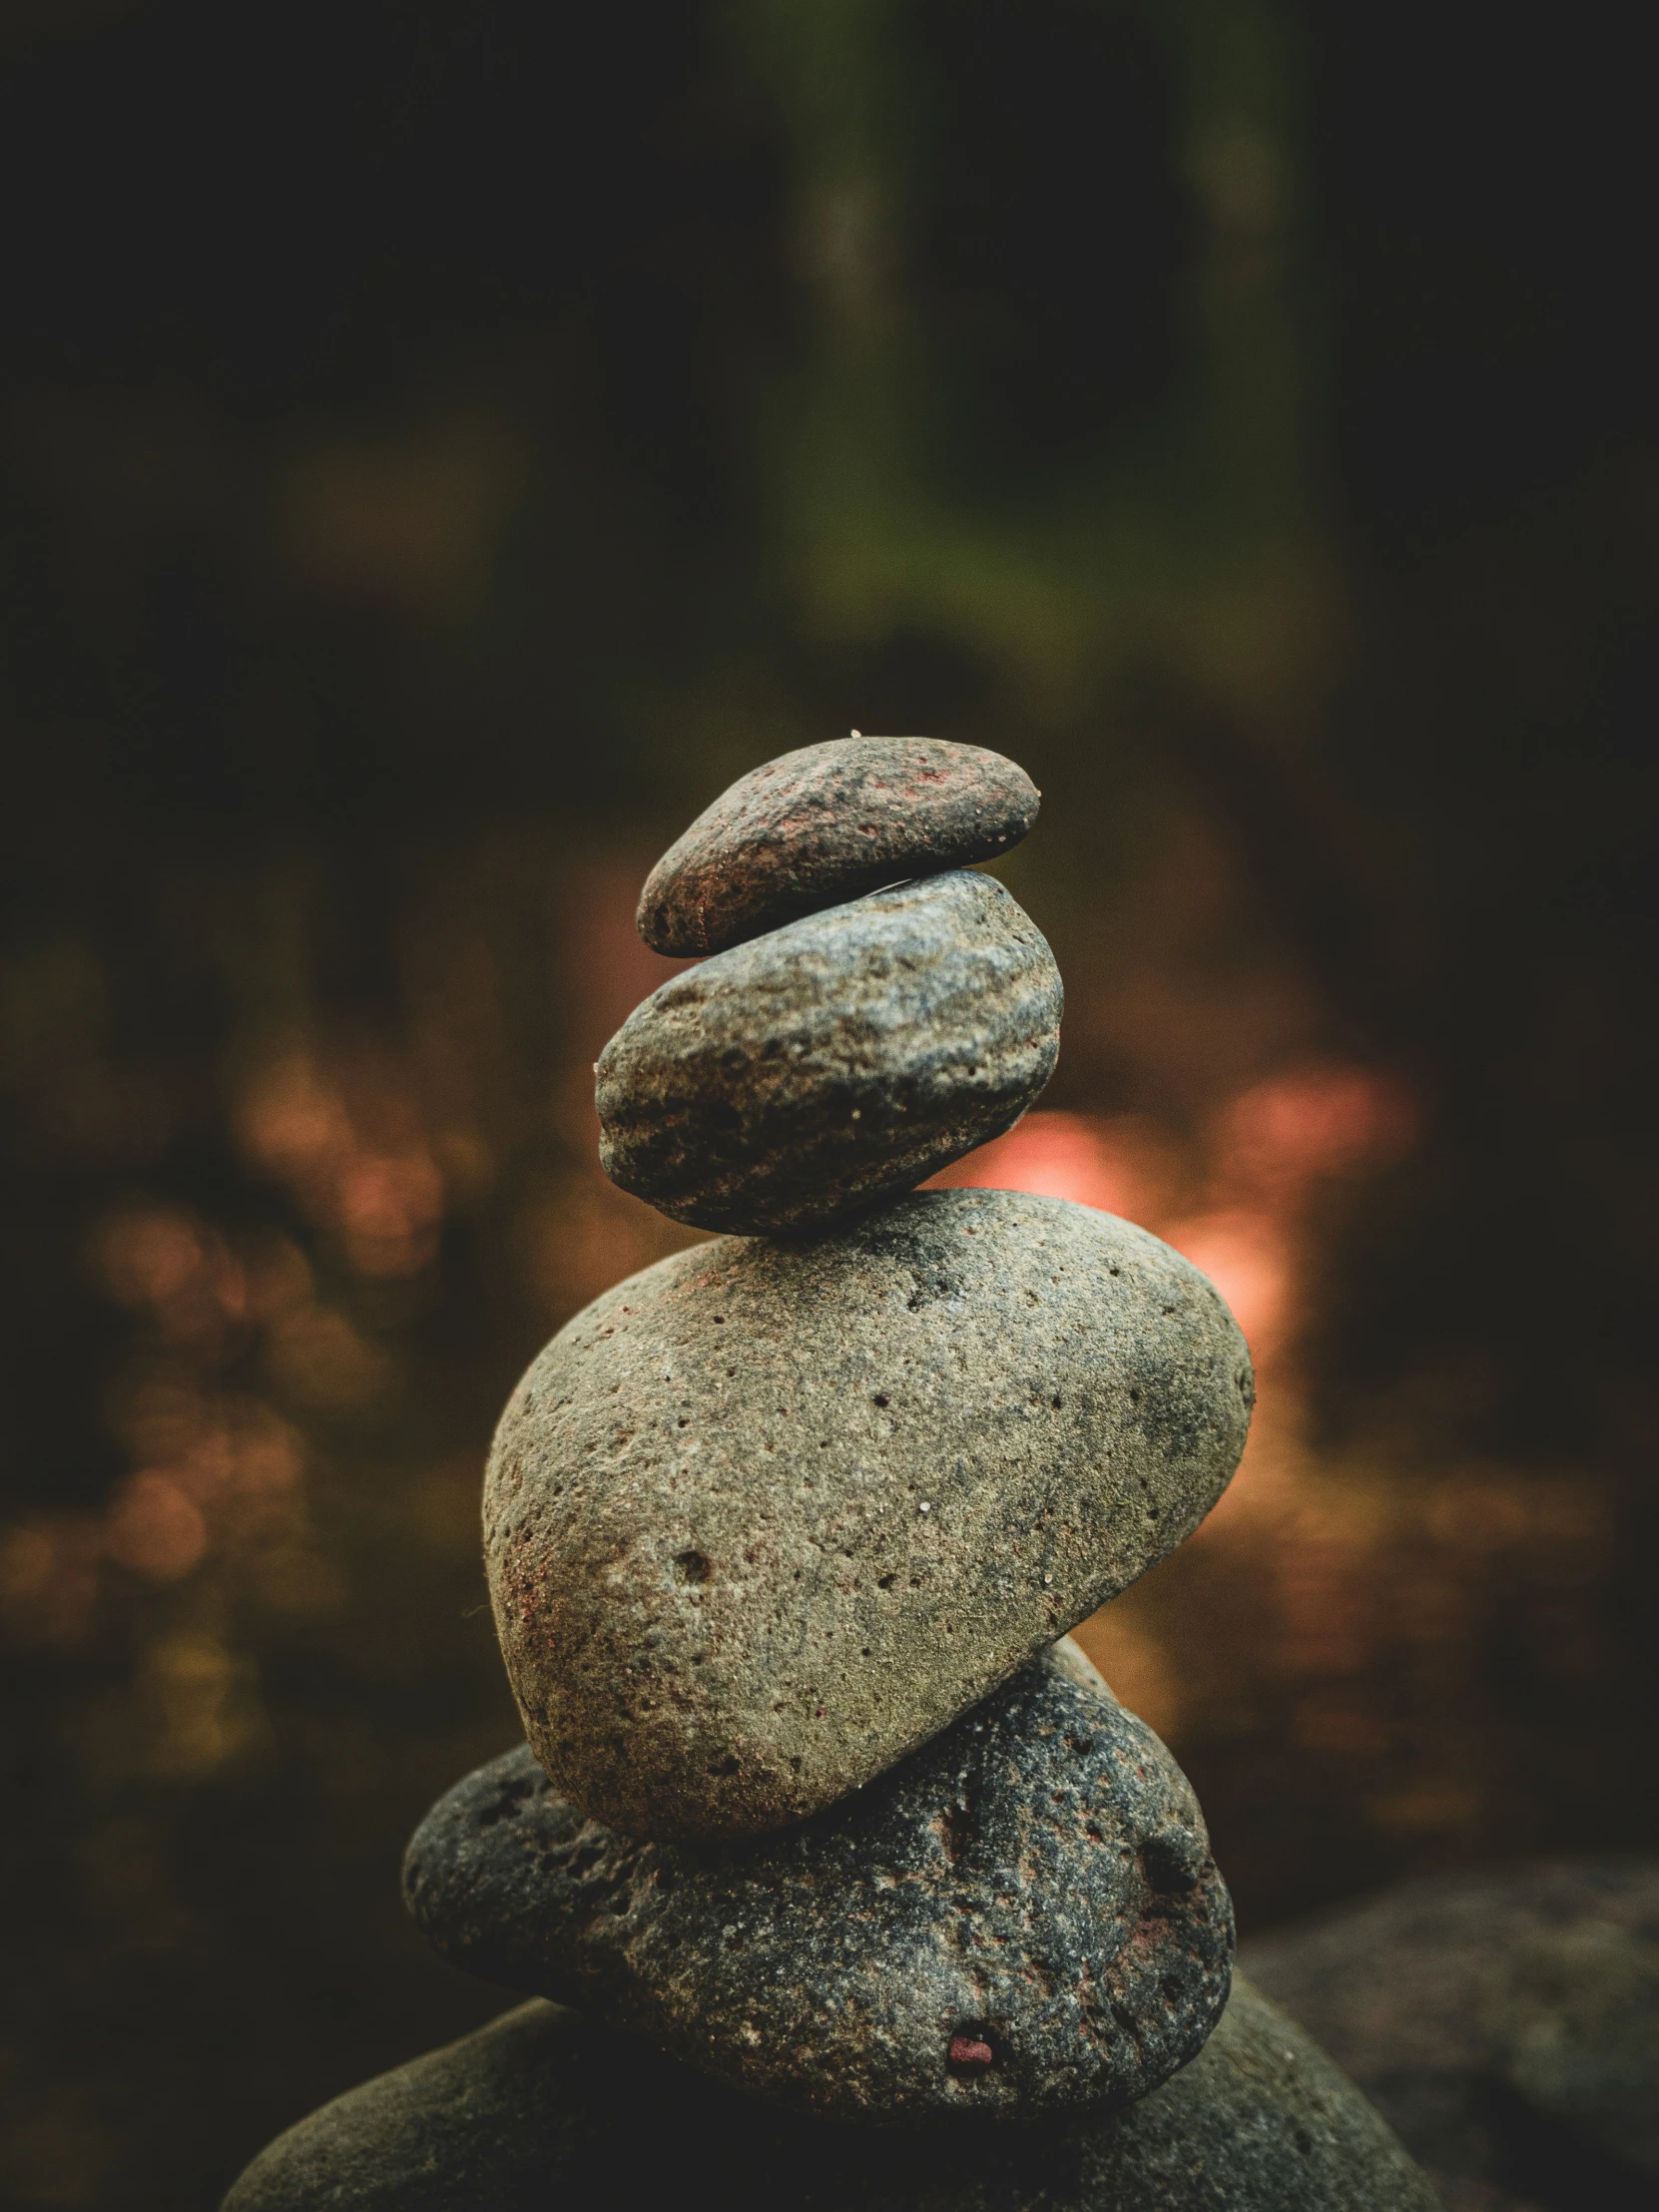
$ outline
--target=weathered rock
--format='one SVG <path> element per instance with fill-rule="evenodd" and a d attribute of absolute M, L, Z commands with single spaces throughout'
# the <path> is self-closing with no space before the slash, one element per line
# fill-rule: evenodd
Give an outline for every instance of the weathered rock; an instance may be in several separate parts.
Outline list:
<path fill-rule="evenodd" d="M 1462 2212 L 1523 2212 L 1593 2203 L 1610 2212 L 1652 2200 L 1634 2156 L 1615 2154 L 1602 2115 L 1623 2110 L 1635 2129 L 1659 2107 L 1651 2032 L 1632 2015 L 1621 2039 L 1618 2012 L 1595 1997 L 1602 1964 L 1640 1984 L 1659 1934 L 1659 1860 L 1527 1861 L 1424 1878 L 1247 1943 L 1240 1954 L 1249 1972 L 1352 2073 L 1431 2174 L 1446 2204 Z M 1572 2107 L 1546 2084 L 1552 2010 L 1564 2043 L 1578 2042 Z M 1553 2004 L 1538 2003 L 1538 1966 L 1559 1992 Z M 1590 1972 L 1561 1975 L 1575 1953 Z M 1534 2062 L 1516 2064 L 1529 2042 Z"/>
<path fill-rule="evenodd" d="M 569 2010 L 535 1999 L 460 2041 L 358 2087 L 289 2129 L 253 2162 L 227 2196 L 223 2212 L 540 2212 L 567 2205 L 640 2208 L 710 2200 L 733 2212 L 1435 2212 L 1434 2194 L 1371 2105 L 1277 2009 L 1238 1979 L 1224 2018 L 1196 2060 L 1123 2114 L 1034 2127 L 972 2125 L 881 2133 L 771 2111 Z"/>
<path fill-rule="evenodd" d="M 804 1249 L 739 1239 L 692 1248 L 622 1283 L 574 1319 L 532 1364 L 502 1415 L 485 1482 L 485 1551 L 499 1636 L 533 1752 L 561 1795 L 630 1837 L 667 1839 L 752 1833 L 810 1817 L 923 1743 L 1191 1533 L 1226 1484 L 1243 1446 L 1254 1388 L 1244 1339 L 1209 1281 L 1146 1231 L 1070 1202 L 986 1190 L 919 1192 L 837 1237 Z"/>
<path fill-rule="evenodd" d="M 856 737 L 790 752 L 743 777 L 704 813 L 653 868 L 642 893 L 637 922 L 646 943 L 664 954 L 699 955 L 717 952 L 808 913 L 844 901 L 898 879 L 991 858 L 1018 843 L 1036 822 L 1040 796 L 1022 769 L 996 752 L 924 738 Z"/>
<path fill-rule="evenodd" d="M 1531 2106 L 1637 2171 L 1659 2179 L 1659 1921 L 1646 1934 L 1596 1918 L 1540 1933 L 1516 1947 L 1498 1967 L 1484 2019 L 1498 2076 Z"/>
<path fill-rule="evenodd" d="M 673 977 L 638 1007 L 606 1046 L 596 1067 L 601 1163 L 612 1180 L 679 1221 L 717 1230 L 778 1235 L 810 1234 L 915 1184 L 1017 1121 L 1050 1078 L 1058 1051 L 1063 988 L 1047 942 L 1009 894 L 990 877 L 960 870 L 887 889 L 794 923 Z"/>
<path fill-rule="evenodd" d="M 410 1844 L 403 1885 L 410 1910 L 440 1953 L 485 1979 L 579 2004 L 741 2089 L 795 2108 L 855 2121 L 1125 2104 L 1154 2087 L 1201 2048 L 1226 2000 L 1232 1956 L 1232 1911 L 1189 1783 L 1151 1730 L 1118 1705 L 1083 1654 L 1067 1639 L 863 1793 L 804 1826 L 736 1846 L 629 1843 L 559 1799 L 525 1747 L 472 1774 L 434 1807 Z"/>

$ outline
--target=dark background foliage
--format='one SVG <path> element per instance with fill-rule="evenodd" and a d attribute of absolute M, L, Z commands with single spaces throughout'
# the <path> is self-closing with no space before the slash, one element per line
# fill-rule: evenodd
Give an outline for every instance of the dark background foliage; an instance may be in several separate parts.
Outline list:
<path fill-rule="evenodd" d="M 35 1 L 0 12 L 0 1558 L 13 1974 L 0 2067 L 12 2123 L 0 2190 L 22 2207 L 207 2205 L 261 2138 L 317 2099 L 496 2007 L 422 1955 L 394 1901 L 399 1843 L 434 1792 L 513 1736 L 475 1564 L 475 1481 L 494 1408 L 548 1329 L 674 1237 L 597 1178 L 584 1070 L 661 968 L 629 938 L 631 895 L 655 850 L 735 773 L 855 724 L 989 742 L 1031 766 L 1050 810 L 1008 877 L 1057 944 L 1070 1000 L 1063 1069 L 1017 1161 L 1167 1229 L 1258 1317 L 1265 1425 L 1234 1516 L 1091 1625 L 1095 1649 L 1194 1772 L 1247 1923 L 1475 1853 L 1652 1841 L 1653 1275 L 1659 1216 L 1652 1098 L 1659 480 L 1643 26 L 1605 3 L 1558 20 L 1257 0 L 678 0 L 583 11 L 505 1 Z"/>

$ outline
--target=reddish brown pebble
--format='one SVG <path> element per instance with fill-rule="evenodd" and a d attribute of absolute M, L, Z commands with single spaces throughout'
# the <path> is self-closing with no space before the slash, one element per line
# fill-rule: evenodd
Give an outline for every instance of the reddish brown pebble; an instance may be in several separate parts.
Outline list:
<path fill-rule="evenodd" d="M 911 876 L 941 872 L 997 856 L 1019 843 L 1036 820 L 1041 795 L 1018 765 L 987 749 L 924 738 L 851 737 L 786 754 L 745 776 L 704 812 L 654 867 L 642 892 L 637 923 L 646 943 L 666 955 L 705 955 L 721 951 L 803 916 Z"/>
<path fill-rule="evenodd" d="M 993 2061 L 993 2054 L 989 2045 L 983 2041 L 959 2035 L 952 2038 L 947 2052 L 950 2064 L 960 2066 L 989 2067 Z"/>

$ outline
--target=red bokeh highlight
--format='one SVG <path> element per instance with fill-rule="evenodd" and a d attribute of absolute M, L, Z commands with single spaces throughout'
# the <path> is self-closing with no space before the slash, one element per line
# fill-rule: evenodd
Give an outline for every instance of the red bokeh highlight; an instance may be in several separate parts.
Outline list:
<path fill-rule="evenodd" d="M 1318 1179 L 1378 1168 L 1407 1151 L 1417 1134 L 1420 1117 L 1413 1091 L 1398 1077 L 1353 1067 L 1321 1066 L 1270 1078 L 1237 1095 L 1214 1120 L 1219 1175 L 1230 1183 L 1300 1188 Z"/>
<path fill-rule="evenodd" d="M 1139 1117 L 1106 1117 L 1042 1110 L 1030 1113 L 1011 1131 L 944 1169 L 930 1180 L 927 1188 L 996 1188 L 1067 1200 L 1144 1223 L 1162 1209 L 1171 1179 L 1170 1147 L 1152 1124 Z"/>
<path fill-rule="evenodd" d="M 929 1188 L 1000 1188 L 1059 1198 L 1119 1215 L 1160 1235 L 1210 1277 L 1236 1316 L 1259 1363 L 1284 1351 L 1294 1336 L 1309 1257 L 1306 1212 L 1316 1190 L 1335 1179 L 1369 1173 L 1402 1155 L 1416 1137 L 1420 1116 L 1409 1086 L 1390 1074 L 1327 1062 L 1260 1080 L 1228 1100 L 1185 1142 L 1144 1116 L 1094 1116 L 1064 1111 L 1034 1110 L 1011 1131 L 936 1175 Z"/>

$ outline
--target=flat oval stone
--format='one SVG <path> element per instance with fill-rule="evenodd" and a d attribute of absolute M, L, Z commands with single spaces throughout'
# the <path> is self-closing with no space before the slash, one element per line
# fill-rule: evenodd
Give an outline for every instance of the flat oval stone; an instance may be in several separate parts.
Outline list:
<path fill-rule="evenodd" d="M 1242 1451 L 1254 1391 L 1248 1352 L 1234 1320 L 1207 1278 L 1145 1230 L 1070 1202 L 987 1189 L 915 1193 L 839 1235 L 809 1247 L 729 1239 L 684 1251 L 617 1286 L 569 1323 L 529 1368 L 502 1416 L 484 1483 L 485 1553 L 500 1641 L 533 1752 L 561 1795 L 624 1834 L 664 1839 L 756 1833 L 818 1813 L 930 1738 L 1190 1534 L 1224 1488 Z"/>
<path fill-rule="evenodd" d="M 1228 2008 L 1201 2053 L 1160 2088 L 1122 2113 L 1041 2126 L 874 2131 L 769 2110 L 575 2011 L 534 1999 L 470 2035 L 355 2088 L 289 2129 L 252 2162 L 225 2200 L 224 2212 L 549 2212 L 555 2207 L 655 2207 L 712 2197 L 728 2212 L 1438 2212 L 1439 2200 L 1371 2105 L 1286 2016 L 1236 1975 Z"/>
<path fill-rule="evenodd" d="M 606 1047 L 596 1068 L 602 1164 L 613 1181 L 683 1223 L 737 1233 L 802 1234 L 881 1202 L 1013 1125 L 1049 1080 L 1058 1052 L 1063 987 L 1047 942 L 1007 891 L 986 875 L 957 871 L 890 888 L 790 925 L 674 977 L 637 1008 Z"/>
<path fill-rule="evenodd" d="M 916 2120 L 979 2111 L 1028 2116 L 1086 2105 L 1121 2106 L 1148 2092 L 1200 2049 L 1227 2000 L 1233 1944 L 1232 1910 L 1190 1784 L 1150 1728 L 1120 1707 L 1082 1653 L 1064 1640 L 916 1754 L 817 1820 L 764 1839 L 717 1847 L 632 1842 L 590 1819 L 557 1795 L 524 1746 L 451 1789 L 415 1833 L 404 1865 L 405 1902 L 441 1955 L 486 1979 L 581 2005 L 742 2090 L 792 2108 L 854 2121 Z"/>
<path fill-rule="evenodd" d="M 1018 844 L 1036 821 L 1041 796 L 1023 770 L 994 751 L 925 738 L 858 736 L 786 753 L 739 780 L 699 818 L 653 868 L 642 893 L 637 924 L 646 943 L 664 954 L 697 956 L 718 952 L 823 907 L 837 904 L 897 879 L 986 860 Z"/>

